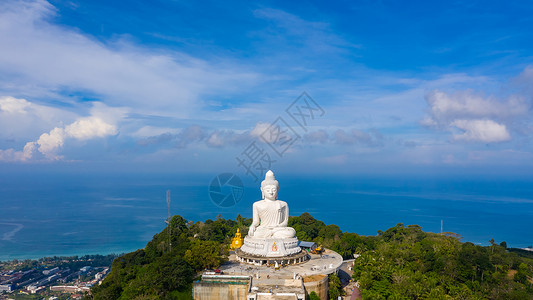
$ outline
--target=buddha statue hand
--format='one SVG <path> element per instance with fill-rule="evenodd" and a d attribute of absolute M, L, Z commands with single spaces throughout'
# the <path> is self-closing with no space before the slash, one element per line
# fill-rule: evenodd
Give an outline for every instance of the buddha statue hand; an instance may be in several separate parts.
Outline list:
<path fill-rule="evenodd" d="M 252 237 L 254 234 L 256 228 L 252 225 L 251 225 L 248 232 L 248 235 Z"/>

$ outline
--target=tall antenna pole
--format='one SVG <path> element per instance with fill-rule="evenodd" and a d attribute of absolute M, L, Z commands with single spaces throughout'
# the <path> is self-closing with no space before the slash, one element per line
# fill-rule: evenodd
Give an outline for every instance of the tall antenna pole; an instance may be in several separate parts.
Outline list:
<path fill-rule="evenodd" d="M 441 230 L 440 231 L 442 235 L 443 232 L 443 221 L 441 218 Z"/>
<path fill-rule="evenodd" d="M 171 220 L 170 209 L 171 200 L 170 195 L 170 190 L 167 190 L 166 193 L 166 199 L 168 212 L 168 216 L 166 221 L 164 222 L 167 223 L 167 227 L 169 243 L 169 249 L 171 252 L 172 247 L 171 238 L 171 228 L 170 224 Z"/>

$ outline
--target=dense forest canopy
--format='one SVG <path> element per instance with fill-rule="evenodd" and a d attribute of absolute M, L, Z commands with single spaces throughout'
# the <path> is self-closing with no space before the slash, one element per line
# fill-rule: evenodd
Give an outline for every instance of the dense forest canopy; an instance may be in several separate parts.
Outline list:
<path fill-rule="evenodd" d="M 336 225 L 327 225 L 305 213 L 296 217 L 290 217 L 288 225 L 295 229 L 299 240 L 313 241 L 337 252 L 347 259 L 356 256 L 353 279 L 359 282 L 361 292 L 364 299 L 533 299 L 533 259 L 529 253 L 523 253 L 507 248 L 505 242 L 498 244 L 491 239 L 490 246 L 484 247 L 467 242 L 462 244 L 458 235 L 451 233 L 440 234 L 424 232 L 420 226 L 399 224 L 375 236 L 361 236 L 354 233 L 344 232 Z M 219 267 L 228 258 L 230 241 L 237 231 L 246 232 L 252 220 L 239 215 L 236 220 L 227 220 L 221 217 L 203 222 L 188 222 L 180 216 L 173 216 L 169 226 L 155 236 L 144 248 L 115 259 L 110 273 L 102 285 L 92 288 L 93 299 L 192 299 L 192 283 L 202 269 Z M 337 278 L 331 278 L 331 282 L 338 288 Z M 329 291 L 332 298 L 339 294 L 335 291 Z"/>

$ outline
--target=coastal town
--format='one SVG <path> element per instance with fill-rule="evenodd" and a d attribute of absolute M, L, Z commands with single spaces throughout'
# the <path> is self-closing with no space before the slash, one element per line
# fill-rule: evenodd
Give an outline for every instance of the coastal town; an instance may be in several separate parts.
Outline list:
<path fill-rule="evenodd" d="M 91 287 L 101 283 L 110 271 L 111 264 L 116 255 L 110 255 L 106 256 L 98 255 L 89 255 L 81 257 L 62 257 L 44 258 L 37 260 L 31 260 L 0 262 L 0 299 L 80 299 L 87 293 L 89 293 Z"/>

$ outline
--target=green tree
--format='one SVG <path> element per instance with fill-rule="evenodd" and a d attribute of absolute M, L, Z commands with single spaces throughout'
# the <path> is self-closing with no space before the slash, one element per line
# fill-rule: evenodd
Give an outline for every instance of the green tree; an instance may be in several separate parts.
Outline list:
<path fill-rule="evenodd" d="M 343 294 L 342 285 L 339 277 L 334 273 L 333 273 L 329 275 L 329 289 L 328 291 L 329 299 L 337 300 L 336 299 Z"/>
<path fill-rule="evenodd" d="M 353 258 L 353 254 L 359 249 L 359 250 L 363 249 L 365 244 L 362 238 L 358 235 L 354 233 L 344 233 L 340 239 L 333 244 L 332 249 L 340 254 L 344 258 Z"/>
<path fill-rule="evenodd" d="M 516 281 L 525 284 L 527 283 L 528 275 L 528 267 L 526 264 L 522 263 L 521 262 L 518 269 L 516 274 L 515 272 L 514 279 Z"/>
<path fill-rule="evenodd" d="M 200 270 L 208 268 L 215 268 L 219 267 L 223 260 L 223 249 L 220 244 L 214 241 L 210 241 L 194 240 L 191 244 L 190 248 L 185 252 L 184 259 L 196 270 Z"/>
<path fill-rule="evenodd" d="M 320 300 L 320 298 L 315 291 L 312 291 L 309 295 L 309 300 Z"/>

